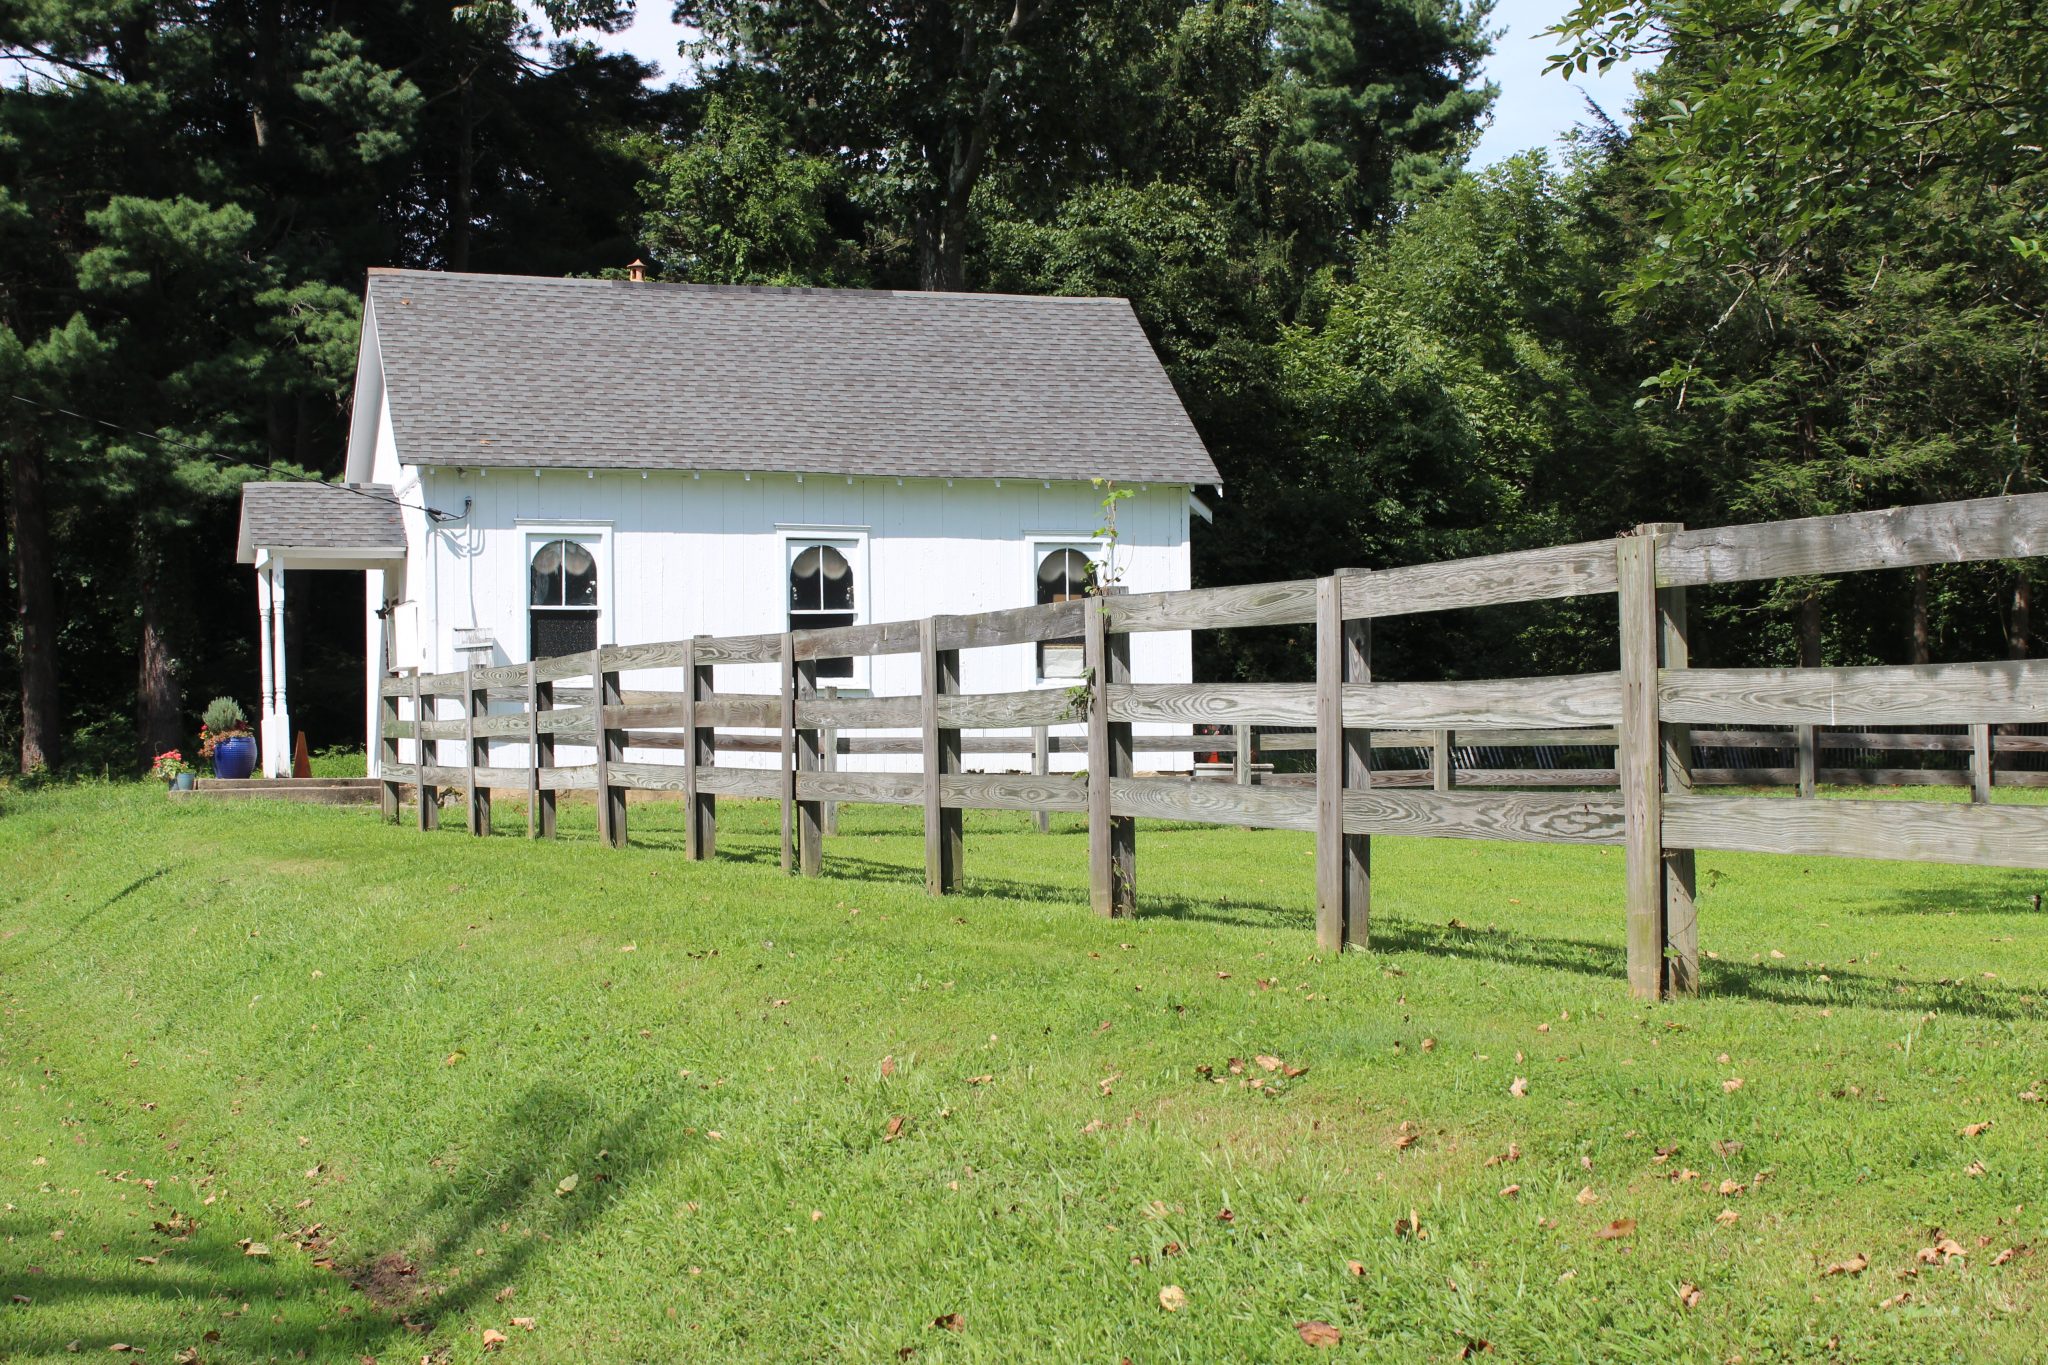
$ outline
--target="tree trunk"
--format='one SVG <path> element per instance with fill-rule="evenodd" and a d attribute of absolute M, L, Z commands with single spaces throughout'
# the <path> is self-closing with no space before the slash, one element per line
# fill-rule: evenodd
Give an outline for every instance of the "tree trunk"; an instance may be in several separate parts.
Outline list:
<path fill-rule="evenodd" d="M 22 729 L 19 760 L 21 771 L 58 767 L 62 757 L 62 722 L 56 652 L 57 621 L 43 486 L 43 456 L 33 437 L 23 433 L 8 459 L 10 478 L 8 514 L 16 592 L 16 625 Z"/>
<path fill-rule="evenodd" d="M 459 272 L 469 270 L 474 202 L 474 179 L 476 158 L 474 109 L 471 79 L 467 74 L 460 79 L 458 89 L 458 133 L 454 184 L 452 188 L 447 253 L 447 269 Z"/>
<path fill-rule="evenodd" d="M 968 215 L 964 204 L 957 207 L 949 203 L 941 203 L 920 216 L 914 230 L 919 260 L 919 288 L 928 291 L 959 292 L 965 290 L 964 257 Z"/>
<path fill-rule="evenodd" d="M 180 747 L 182 697 L 171 641 L 168 608 L 175 595 L 167 589 L 168 558 L 155 536 L 141 531 L 136 538 L 138 604 L 141 627 L 138 654 L 137 691 L 137 734 L 144 762 L 169 749 Z"/>
<path fill-rule="evenodd" d="M 2032 582 L 2027 571 L 2028 566 L 2022 565 L 2014 584 L 2010 648 L 2011 657 L 2024 660 L 2030 656 Z"/>
<path fill-rule="evenodd" d="M 1917 666 L 1931 662 L 1931 647 L 1928 598 L 1930 571 L 1926 564 L 1913 568 L 1913 581 L 1911 636 L 1911 662 Z"/>
<path fill-rule="evenodd" d="M 1799 624 L 1800 663 L 1802 667 L 1816 668 L 1821 666 L 1822 644 L 1822 628 L 1821 605 L 1817 592 L 1809 592 L 1801 602 Z"/>

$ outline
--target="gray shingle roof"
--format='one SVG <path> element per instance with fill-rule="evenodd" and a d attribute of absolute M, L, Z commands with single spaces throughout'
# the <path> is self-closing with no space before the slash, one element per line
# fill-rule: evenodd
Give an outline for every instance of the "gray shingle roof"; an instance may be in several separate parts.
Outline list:
<path fill-rule="evenodd" d="M 376 270 L 368 284 L 399 458 L 417 465 L 776 471 L 846 474 L 1144 480 L 1201 484 L 1221 479 L 1126 300 L 666 284 Z"/>
<path fill-rule="evenodd" d="M 258 547 L 313 549 L 393 549 L 402 552 L 406 542 L 399 508 L 392 489 L 383 485 L 333 485 L 322 483 L 252 482 L 243 484 L 238 545 L 238 562 L 253 563 Z"/>

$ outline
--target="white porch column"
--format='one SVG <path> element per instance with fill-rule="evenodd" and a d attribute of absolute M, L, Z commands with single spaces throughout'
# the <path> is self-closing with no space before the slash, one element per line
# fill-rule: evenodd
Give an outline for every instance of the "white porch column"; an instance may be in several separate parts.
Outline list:
<path fill-rule="evenodd" d="M 256 580 L 260 633 L 259 649 L 260 663 L 260 683 L 258 736 L 262 759 L 262 771 L 268 776 L 272 770 L 274 749 L 275 667 L 272 652 L 274 636 L 274 611 L 270 563 L 266 557 L 257 567 Z"/>
<path fill-rule="evenodd" d="M 287 669 L 285 639 L 286 603 L 284 562 L 273 559 L 271 570 L 274 578 L 271 596 L 274 632 L 272 649 L 274 702 L 273 713 L 275 743 L 264 745 L 264 772 L 267 777 L 286 777 L 290 775 L 292 734 L 287 699 Z"/>

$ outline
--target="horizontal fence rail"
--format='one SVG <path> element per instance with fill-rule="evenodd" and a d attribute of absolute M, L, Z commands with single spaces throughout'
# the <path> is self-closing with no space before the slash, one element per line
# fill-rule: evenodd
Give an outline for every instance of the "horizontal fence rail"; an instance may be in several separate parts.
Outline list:
<path fill-rule="evenodd" d="M 2001 758 L 2048 754 L 2048 736 L 2014 728 L 2048 723 L 2048 661 L 1815 669 L 1693 667 L 1687 647 L 1686 589 L 1708 585 L 2048 554 L 2048 493 L 1698 531 L 1657 523 L 1612 540 L 1290 582 L 1135 594 L 924 620 L 624 645 L 523 664 L 387 677 L 379 690 L 378 767 L 387 818 L 398 819 L 402 786 L 417 788 L 419 828 L 435 827 L 442 790 L 465 792 L 471 833 L 490 833 L 492 790 L 525 790 L 530 836 L 552 836 L 560 792 L 593 793 L 603 842 L 627 842 L 628 791 L 675 793 L 685 803 L 687 857 L 714 857 L 719 796 L 778 801 L 784 868 L 816 876 L 842 802 L 923 808 L 928 890 L 943 895 L 963 884 L 965 809 L 1085 816 L 1091 900 L 1106 915 L 1135 910 L 1137 819 L 1300 831 L 1315 835 L 1317 941 L 1328 950 L 1367 946 L 1374 834 L 1622 846 L 1630 989 L 1647 997 L 1696 990 L 1699 967 L 1693 852 L 1699 848 L 2048 868 L 2048 808 L 1987 804 L 1995 785 L 2048 785 L 2048 773 L 2001 765 Z M 1375 680 L 1370 627 L 1375 619 L 1590 595 L 1615 598 L 1621 667 L 1612 673 L 1442 682 Z M 1131 675 L 1132 634 L 1268 626 L 1314 627 L 1316 678 L 1304 683 L 1159 683 Z M 1075 686 L 980 694 L 961 688 L 961 651 L 1083 641 L 1083 675 Z M 1969 785 L 1972 802 L 1793 800 L 1702 792 L 1702 787 L 1908 784 Z M 917 655 L 921 685 L 914 696 L 842 696 L 817 678 L 821 659 Z M 719 691 L 718 669 L 741 666 L 774 690 Z M 1194 755 L 1194 774 L 1147 774 L 1139 757 Z M 848 770 L 843 758 L 918 759 L 917 771 Z M 1030 772 L 975 772 L 976 756 L 1028 758 Z M 1927 755 L 1965 767 L 1890 766 L 1889 754 Z M 523 766 L 492 764 L 493 744 L 523 745 Z M 1081 755 L 1082 772 L 1051 771 L 1059 755 Z M 661 690 L 626 688 L 627 677 L 650 673 Z M 589 762 L 560 765 L 562 747 L 588 752 Z"/>

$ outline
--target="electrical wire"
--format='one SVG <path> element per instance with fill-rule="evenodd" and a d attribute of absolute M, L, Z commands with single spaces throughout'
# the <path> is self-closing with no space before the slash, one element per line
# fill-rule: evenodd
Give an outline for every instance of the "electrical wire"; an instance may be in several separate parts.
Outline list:
<path fill-rule="evenodd" d="M 285 477 L 278 480 L 301 483 L 315 483 L 401 508 L 421 511 L 436 524 L 458 519 L 459 515 L 421 504 L 408 503 L 394 495 L 379 493 L 363 486 L 329 480 L 315 476 L 310 479 L 291 477 L 274 464 L 251 461 L 224 454 L 194 443 L 127 426 L 38 400 L 19 393 L 9 393 L 9 397 L 26 405 L 100 426 L 114 431 L 155 441 L 163 445 L 188 451 L 228 467 L 237 467 Z"/>

